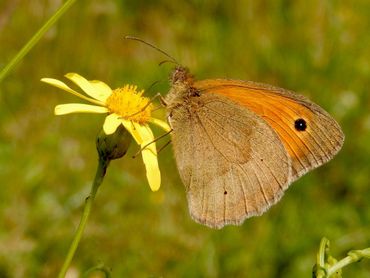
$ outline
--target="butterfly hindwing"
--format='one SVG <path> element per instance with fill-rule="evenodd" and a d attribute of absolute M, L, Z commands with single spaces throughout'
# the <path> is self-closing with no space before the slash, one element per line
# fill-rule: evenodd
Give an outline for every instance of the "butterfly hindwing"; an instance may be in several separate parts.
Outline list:
<path fill-rule="evenodd" d="M 172 113 L 170 121 L 173 129 L 172 138 L 175 155 L 180 175 L 187 191 L 190 213 L 196 221 L 214 228 L 220 228 L 227 224 L 240 224 L 245 218 L 261 214 L 273 204 L 278 201 L 290 183 L 290 160 L 286 151 L 278 136 L 267 123 L 255 116 L 254 112 L 237 105 L 223 96 L 207 94 L 190 99 L 191 103 L 178 107 Z"/>

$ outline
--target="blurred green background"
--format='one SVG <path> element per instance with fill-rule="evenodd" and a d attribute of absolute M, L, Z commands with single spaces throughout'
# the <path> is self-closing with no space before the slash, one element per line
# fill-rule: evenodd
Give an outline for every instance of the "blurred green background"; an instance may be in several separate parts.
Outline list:
<path fill-rule="evenodd" d="M 242 226 L 213 230 L 193 222 L 189 216 L 184 188 L 177 173 L 171 146 L 160 152 L 160 165 L 163 178 L 161 191 L 152 193 L 147 183 L 141 157 L 131 159 L 138 147 L 132 143 L 128 156 L 112 163 L 103 185 L 99 190 L 90 219 L 70 272 L 73 277 L 102 262 L 111 269 L 114 277 L 310 277 L 321 237 L 326 236 L 331 240 L 333 254 L 341 258 L 351 249 L 370 247 L 370 97 L 370 1 L 290 1 L 286 0 L 254 1 L 170 1 L 94 1 L 77 2 L 45 36 L 0 85 L 0 277 L 54 277 L 60 268 L 80 216 L 96 167 L 95 137 L 105 116 L 85 114 L 57 117 L 52 114 L 55 104 L 79 101 L 72 96 L 38 81 L 43 77 L 52 77 L 64 80 L 63 75 L 68 72 L 77 72 L 89 79 L 102 80 L 114 88 L 127 83 L 133 83 L 146 90 L 154 81 L 161 81 L 148 91 L 147 95 L 168 91 L 168 77 L 173 65 L 158 66 L 166 57 L 142 44 L 122 39 L 126 35 L 134 35 L 151 42 L 168 52 L 182 64 L 189 67 L 198 79 L 224 77 L 264 82 L 299 92 L 307 96 L 331 113 L 343 127 L 346 139 L 343 149 L 330 163 L 308 174 L 292 185 L 281 201 L 262 216 L 247 220 Z M 61 4 L 60 0 L 39 1 L 1 0 L 0 5 L 0 69 L 4 66 Z M 370 277 L 370 262 L 366 260 L 345 269 L 343 277 Z"/>

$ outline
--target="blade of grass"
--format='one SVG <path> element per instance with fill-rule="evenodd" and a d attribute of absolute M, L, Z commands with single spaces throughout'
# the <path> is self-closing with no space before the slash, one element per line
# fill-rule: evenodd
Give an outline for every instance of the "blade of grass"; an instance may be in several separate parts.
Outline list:
<path fill-rule="evenodd" d="M 54 25 L 67 10 L 73 5 L 76 0 L 67 0 L 52 16 L 34 35 L 26 44 L 13 58 L 0 72 L 0 83 L 6 76 L 24 57 L 36 44 L 41 38 L 50 28 L 50 27 Z"/>

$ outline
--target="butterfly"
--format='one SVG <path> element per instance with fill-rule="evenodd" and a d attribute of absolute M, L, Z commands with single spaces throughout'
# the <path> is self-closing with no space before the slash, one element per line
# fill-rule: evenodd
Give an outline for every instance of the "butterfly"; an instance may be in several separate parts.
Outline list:
<path fill-rule="evenodd" d="M 247 218 L 262 214 L 280 199 L 290 184 L 309 171 L 327 162 L 337 154 L 344 142 L 344 135 L 338 123 L 323 109 L 303 96 L 287 90 L 269 85 L 248 81 L 221 79 L 211 79 L 196 81 L 186 68 L 177 65 L 171 76 L 171 89 L 164 99 L 168 115 L 168 121 L 172 128 L 171 137 L 178 170 L 186 189 L 190 213 L 195 221 L 213 228 L 221 228 L 226 225 L 239 225 Z"/>

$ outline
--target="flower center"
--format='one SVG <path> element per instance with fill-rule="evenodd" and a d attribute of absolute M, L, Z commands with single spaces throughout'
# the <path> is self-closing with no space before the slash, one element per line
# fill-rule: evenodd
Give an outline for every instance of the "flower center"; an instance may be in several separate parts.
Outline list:
<path fill-rule="evenodd" d="M 126 85 L 122 88 L 118 88 L 112 91 L 112 94 L 107 98 L 106 102 L 106 106 L 111 112 L 116 114 L 127 120 L 130 120 L 139 123 L 143 124 L 148 122 L 151 115 L 152 108 L 152 104 L 149 104 L 149 99 L 142 96 L 145 90 L 137 91 L 137 87 L 132 85 Z"/>

